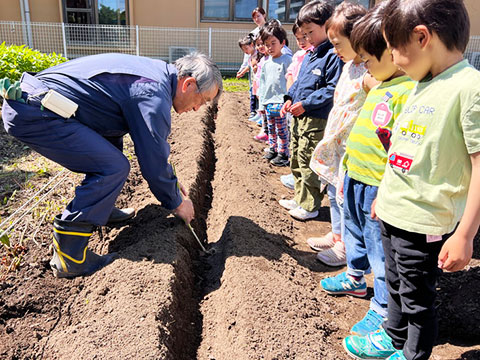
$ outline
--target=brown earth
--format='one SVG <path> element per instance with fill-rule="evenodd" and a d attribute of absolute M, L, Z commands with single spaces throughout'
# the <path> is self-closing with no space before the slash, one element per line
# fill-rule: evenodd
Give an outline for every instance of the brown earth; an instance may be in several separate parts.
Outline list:
<path fill-rule="evenodd" d="M 179 178 L 190 190 L 190 196 L 196 205 L 197 218 L 193 225 L 201 239 L 206 239 L 216 254 L 209 256 L 202 255 L 192 235 L 181 221 L 159 206 L 142 178 L 130 142 L 125 151 L 132 164 L 131 174 L 118 201 L 119 206 L 136 206 L 137 217 L 116 228 L 105 227 L 103 242 L 95 234 L 90 245 L 98 253 L 119 252 L 118 260 L 90 277 L 71 280 L 56 280 L 49 271 L 51 218 L 72 198 L 74 184 L 82 178 L 72 173 L 29 215 L 16 226 L 11 237 L 12 243 L 22 241 L 26 248 L 19 271 L 7 273 L 2 268 L 0 286 L 0 358 L 11 359 L 218 359 L 348 359 L 340 343 L 354 323 L 362 318 L 368 308 L 368 300 L 348 297 L 335 298 L 327 295 L 318 288 L 318 280 L 343 270 L 320 265 L 305 242 L 307 236 L 328 233 L 328 203 L 322 208 L 319 218 L 306 223 L 294 221 L 278 205 L 278 199 L 293 196 L 277 179 L 289 170 L 272 167 L 261 158 L 264 145 L 255 142 L 252 137 L 259 128 L 246 123 L 248 96 L 244 93 L 224 94 L 215 120 L 215 110 L 174 116 L 171 140 L 172 156 Z M 477 236 L 474 258 L 466 271 L 443 275 L 439 283 L 440 336 L 432 359 L 480 359 L 480 251 Z M 0 196 L 7 202 L 0 207 L 2 221 L 58 172 L 59 168 L 35 154 L 28 154 L 22 145 L 0 132 Z M 19 174 L 27 179 L 28 187 L 18 180 Z"/>

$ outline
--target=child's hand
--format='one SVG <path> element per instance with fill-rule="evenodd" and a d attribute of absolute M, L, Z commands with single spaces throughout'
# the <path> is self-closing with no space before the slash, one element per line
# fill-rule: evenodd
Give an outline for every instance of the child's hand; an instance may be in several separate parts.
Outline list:
<path fill-rule="evenodd" d="M 291 100 L 287 100 L 283 105 L 280 111 L 280 114 L 282 117 L 286 115 L 286 113 L 290 111 L 290 109 L 292 102 Z"/>
<path fill-rule="evenodd" d="M 305 111 L 301 102 L 297 102 L 291 106 L 289 110 L 292 114 L 293 115 L 297 117 L 303 114 Z"/>
<path fill-rule="evenodd" d="M 375 209 L 377 198 L 375 198 L 372 203 L 371 206 L 371 218 L 375 220 L 378 220 L 378 217 L 376 215 Z M 343 192 L 343 187 L 342 190 Z"/>
<path fill-rule="evenodd" d="M 457 230 L 449 239 L 447 239 L 442 248 L 438 257 L 438 268 L 451 272 L 462 270 L 470 261 L 472 256 L 473 250 L 473 241 L 469 240 L 464 235 L 457 234 Z"/>

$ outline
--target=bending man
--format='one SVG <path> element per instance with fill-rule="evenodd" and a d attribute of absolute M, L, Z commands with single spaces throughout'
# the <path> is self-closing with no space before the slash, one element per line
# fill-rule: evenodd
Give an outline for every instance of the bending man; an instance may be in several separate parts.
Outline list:
<path fill-rule="evenodd" d="M 86 174 L 84 180 L 76 189 L 74 198 L 61 215 L 57 215 L 54 220 L 54 255 L 50 263 L 56 277 L 72 277 L 91 274 L 114 260 L 112 254 L 100 256 L 87 249 L 88 241 L 95 227 L 123 220 L 133 216 L 133 209 L 120 210 L 113 207 L 131 168 L 129 162 L 122 152 L 124 135 L 130 133 L 143 176 L 147 181 L 152 192 L 161 204 L 188 223 L 195 217 L 192 201 L 183 198 L 179 190 L 185 191 L 181 185 L 177 186 L 177 179 L 168 161 L 170 149 L 167 139 L 171 129 L 171 106 L 178 113 L 197 110 L 207 102 L 218 99 L 222 91 L 222 78 L 217 66 L 206 55 L 194 53 L 177 60 L 174 66 L 159 60 L 120 54 L 104 54 L 85 57 L 70 61 L 43 71 L 34 76 L 24 73 L 20 82 L 21 98 L 4 101 L 2 112 L 4 126 L 7 132 L 20 140 L 42 155 L 73 171 Z M 74 115 L 65 117 L 42 106 L 41 101 L 50 89 L 79 105 Z"/>

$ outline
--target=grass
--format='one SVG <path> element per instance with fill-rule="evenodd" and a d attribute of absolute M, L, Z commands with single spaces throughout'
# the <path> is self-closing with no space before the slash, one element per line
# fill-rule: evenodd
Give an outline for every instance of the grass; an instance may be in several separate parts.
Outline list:
<path fill-rule="evenodd" d="M 224 77 L 223 80 L 224 91 L 227 92 L 241 92 L 248 91 L 249 89 L 249 83 L 248 78 L 246 75 L 245 77 L 238 79 L 234 77 Z"/>

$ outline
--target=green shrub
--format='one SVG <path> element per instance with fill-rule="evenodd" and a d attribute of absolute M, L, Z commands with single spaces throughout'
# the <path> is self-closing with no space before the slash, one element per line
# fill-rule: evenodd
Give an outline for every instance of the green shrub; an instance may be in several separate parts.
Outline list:
<path fill-rule="evenodd" d="M 36 50 L 33 50 L 24 45 L 19 46 L 15 45 L 6 46 L 4 41 L 0 46 L 0 78 L 8 77 L 12 82 L 20 79 L 23 72 L 38 72 L 68 60 L 62 56 L 55 53 L 48 54 L 42 53 Z"/>

